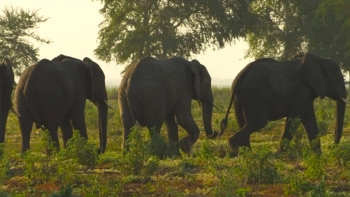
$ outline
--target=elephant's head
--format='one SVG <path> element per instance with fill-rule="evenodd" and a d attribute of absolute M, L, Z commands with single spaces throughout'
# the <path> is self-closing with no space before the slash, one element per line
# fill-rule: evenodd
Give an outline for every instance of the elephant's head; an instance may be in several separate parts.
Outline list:
<path fill-rule="evenodd" d="M 310 54 L 305 54 L 302 60 L 301 73 L 304 80 L 314 91 L 315 95 L 316 94 L 322 99 L 326 96 L 332 99 L 337 101 L 337 122 L 335 130 L 335 143 L 339 143 L 341 136 L 343 128 L 343 124 L 346 102 L 346 92 L 344 80 L 342 73 L 339 66 L 331 59 L 326 59 Z"/>
<path fill-rule="evenodd" d="M 94 62 L 90 59 L 86 57 L 82 60 L 84 64 L 87 69 L 88 82 L 87 87 L 88 93 L 87 98 L 91 101 L 96 105 L 98 109 L 99 119 L 100 144 L 100 148 L 99 152 L 102 153 L 104 152 L 106 148 L 107 132 L 107 109 L 109 105 L 108 106 L 107 99 L 107 95 L 105 83 L 105 76 L 102 70 L 98 64 Z"/>
<path fill-rule="evenodd" d="M 191 71 L 193 72 L 194 76 L 194 93 L 193 98 L 197 100 L 200 104 L 202 108 L 203 121 L 205 130 L 207 137 L 211 139 L 215 138 L 218 134 L 216 131 L 213 132 L 211 123 L 213 107 L 213 96 L 211 86 L 211 78 L 206 68 L 202 65 L 196 60 L 193 60 L 190 62 L 191 66 Z"/>

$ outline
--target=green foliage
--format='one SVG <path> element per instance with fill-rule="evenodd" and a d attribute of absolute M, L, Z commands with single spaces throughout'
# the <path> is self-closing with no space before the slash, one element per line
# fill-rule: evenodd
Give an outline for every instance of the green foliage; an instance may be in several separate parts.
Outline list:
<path fill-rule="evenodd" d="M 176 156 L 179 152 L 179 148 L 176 145 L 177 142 L 169 141 L 167 141 L 165 137 L 151 129 L 150 133 L 151 139 L 151 154 L 154 155 L 155 155 L 161 159 L 168 157 Z"/>
<path fill-rule="evenodd" d="M 125 151 L 121 157 L 117 162 L 117 168 L 124 173 L 129 174 L 135 175 L 139 175 L 143 172 L 150 173 L 154 173 L 158 167 L 159 159 L 152 156 L 152 145 L 150 141 L 144 138 L 145 137 L 140 130 L 136 126 L 132 128 L 127 140 L 126 141 L 126 145 L 129 150 Z"/>
<path fill-rule="evenodd" d="M 287 60 L 294 56 L 298 51 L 307 51 L 323 57 L 328 57 L 335 60 L 345 70 L 349 70 L 348 61 L 349 63 L 350 43 L 348 35 L 350 25 L 349 20 L 349 14 L 346 8 L 349 3 L 345 0 L 315 0 L 311 1 L 295 0 L 272 0 L 258 1 L 254 0 L 250 5 L 252 12 L 260 16 L 258 20 L 252 22 L 255 26 L 251 30 L 252 31 L 243 36 L 249 45 L 249 48 L 246 54 L 247 57 L 256 58 L 268 57 L 280 60 Z"/>
<path fill-rule="evenodd" d="M 263 147 L 259 148 L 257 153 L 253 153 L 250 149 L 244 147 L 239 149 L 238 163 L 236 167 L 236 172 L 241 180 L 240 182 L 244 185 L 249 183 L 258 185 L 261 184 L 275 183 L 279 181 L 280 176 L 275 163 L 275 158 L 273 153 L 269 150 Z"/>
<path fill-rule="evenodd" d="M 10 170 L 10 164 L 8 156 L 5 151 L 4 144 L 0 144 L 0 184 L 2 184 L 2 182 L 6 177 L 7 179 L 8 174 Z"/>
<path fill-rule="evenodd" d="M 324 178 L 326 174 L 325 167 L 326 162 L 325 158 L 324 158 L 317 154 L 312 153 L 305 156 L 305 162 L 307 166 L 307 168 L 304 173 L 305 173 L 305 177 L 306 177 L 314 181 L 323 179 Z"/>
<path fill-rule="evenodd" d="M 285 121 L 282 120 L 268 131 L 255 133 L 250 136 L 252 150 L 242 150 L 238 157 L 233 158 L 225 157 L 227 146 L 227 136 L 212 140 L 206 138 L 205 133 L 201 133 L 190 154 L 179 157 L 164 157 L 161 161 L 155 154 L 155 150 L 151 146 L 169 147 L 164 137 L 166 133 L 165 128 L 161 128 L 161 135 L 153 137 L 151 142 L 147 129 L 133 128 L 139 132 L 131 135 L 140 135 L 129 139 L 133 144 L 130 151 L 121 154 L 120 146 L 122 141 L 122 136 L 114 130 L 123 128 L 119 125 L 119 111 L 109 110 L 108 144 L 107 151 L 94 161 L 96 150 L 91 144 L 98 142 L 98 134 L 94 125 L 90 124 L 88 128 L 89 140 L 80 137 L 76 130 L 68 149 L 61 149 L 58 153 L 54 148 L 47 133 L 33 131 L 31 137 L 32 149 L 21 158 L 20 147 L 21 137 L 18 132 L 18 121 L 11 112 L 8 123 L 5 147 L 0 148 L 0 152 L 3 156 L 0 162 L 0 196 L 92 196 L 202 196 L 323 196 L 342 197 L 349 196 L 348 187 L 350 178 L 349 161 L 350 150 L 348 136 L 349 127 L 345 126 L 341 142 L 337 145 L 333 145 L 334 133 L 334 102 L 329 99 L 315 100 L 315 111 L 318 119 L 325 124 L 329 131 L 320 136 L 322 143 L 322 154 L 316 155 L 312 153 L 305 133 L 299 119 L 290 120 L 295 129 L 293 133 L 295 137 L 290 141 L 284 154 L 274 154 L 278 147 L 279 137 Z M 214 104 L 225 110 L 231 91 L 227 88 L 213 89 L 217 97 Z M 195 121 L 202 129 L 201 109 L 195 101 L 192 108 Z M 92 159 L 94 166 L 93 170 L 77 160 L 80 151 L 86 152 L 80 155 L 85 155 L 81 161 Z M 214 109 L 213 117 L 220 120 L 224 117 L 224 113 Z M 164 156 L 172 151 L 158 149 Z M 87 104 L 87 111 L 97 108 L 93 105 Z M 186 131 L 179 129 L 179 136 L 187 135 Z M 230 115 L 229 122 L 234 122 L 234 114 Z M 140 168 L 137 175 L 133 175 L 136 167 Z M 108 100 L 115 107 L 116 100 Z M 47 150 L 52 153 L 47 155 Z"/>
<path fill-rule="evenodd" d="M 68 184 L 68 185 L 61 186 L 59 191 L 51 195 L 51 197 L 72 197 L 77 196 L 73 194 L 73 190 L 71 186 L 71 185 Z"/>
<path fill-rule="evenodd" d="M 42 16 L 39 16 L 38 11 L 25 10 L 21 8 L 16 8 L 12 7 L 5 7 L 1 16 L 0 14 L 0 54 L 4 57 L 9 57 L 12 63 L 15 75 L 20 76 L 24 69 L 29 66 L 38 61 L 38 53 L 39 49 L 34 47 L 29 40 L 33 40 L 40 43 L 44 43 L 48 44 L 51 42 L 49 40 L 39 37 L 36 31 L 39 24 L 47 21 L 47 19 Z"/>
<path fill-rule="evenodd" d="M 55 148 L 47 131 L 42 131 L 41 134 L 40 142 L 40 146 L 44 151 L 45 149 L 45 153 L 35 153 L 30 150 L 29 150 L 24 153 L 25 171 L 26 176 L 30 179 L 31 182 L 36 183 L 43 183 L 47 182 L 52 181 L 52 177 L 55 177 L 57 171 L 58 165 Z"/>
<path fill-rule="evenodd" d="M 237 179 L 237 170 L 236 168 L 232 168 L 219 173 L 218 174 L 218 175 L 220 182 L 219 186 L 216 188 L 215 192 L 215 196 L 219 196 L 232 197 L 232 196 L 236 197 L 245 196 L 251 191 L 251 187 L 250 187 L 246 185 L 242 186 L 239 182 L 239 179 Z"/>
<path fill-rule="evenodd" d="M 4 192 L 0 191 L 0 197 L 10 197 L 10 195 Z"/>
<path fill-rule="evenodd" d="M 66 155 L 66 159 L 76 159 L 78 163 L 82 165 L 87 167 L 89 169 L 94 169 L 97 163 L 98 158 L 98 154 L 94 144 L 89 144 L 86 138 L 80 136 L 79 130 L 78 132 L 77 130 L 73 132 L 73 134 L 72 138 L 68 140 L 67 145 L 67 149 L 61 151 L 60 154 Z"/>
<path fill-rule="evenodd" d="M 291 125 L 290 127 L 290 131 L 293 137 L 294 138 L 290 141 L 286 139 L 281 142 L 281 148 L 283 149 L 283 153 L 282 153 L 285 158 L 291 161 L 300 161 L 302 158 L 303 153 L 308 151 L 310 148 L 306 142 L 305 137 L 305 132 L 303 127 L 300 127 L 300 123 L 301 121 L 299 118 L 289 119 Z"/>
<path fill-rule="evenodd" d="M 224 47 L 225 43 L 230 42 L 235 38 L 244 34 L 249 25 L 244 22 L 254 16 L 250 15 L 249 2 L 245 1 L 231 1 L 216 0 L 206 1 L 202 0 L 198 1 L 186 1 L 170 0 L 166 1 L 156 0 L 113 0 L 109 1 L 101 1 L 104 7 L 99 11 L 106 18 L 100 25 L 99 38 L 99 45 L 94 51 L 98 58 L 108 62 L 113 60 L 119 63 L 133 62 L 145 56 L 153 56 L 159 58 L 171 57 L 175 55 L 187 58 L 191 57 L 191 54 L 198 54 L 210 47 Z"/>
<path fill-rule="evenodd" d="M 341 168 L 342 169 L 349 169 L 350 165 L 350 144 L 348 143 L 340 143 L 337 145 L 333 146 L 331 150 L 330 155 L 336 162 L 337 166 Z"/>
<path fill-rule="evenodd" d="M 50 156 L 46 156 L 45 154 L 39 154 L 30 152 L 32 151 L 27 151 L 24 155 L 25 169 L 25 173 L 26 175 L 32 183 L 37 184 L 53 181 L 52 178 L 56 176 L 58 167 L 58 162 L 54 154 Z"/>

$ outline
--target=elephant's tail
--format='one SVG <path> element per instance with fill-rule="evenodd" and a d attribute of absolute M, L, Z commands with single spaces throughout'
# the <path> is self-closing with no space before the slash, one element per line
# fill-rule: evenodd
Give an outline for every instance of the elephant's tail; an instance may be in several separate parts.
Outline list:
<path fill-rule="evenodd" d="M 223 133 L 224 131 L 227 126 L 228 122 L 228 115 L 230 111 L 232 104 L 234 100 L 234 95 L 235 97 L 234 91 L 232 91 L 230 102 L 226 113 L 225 117 L 221 122 L 220 126 L 220 130 L 221 130 L 219 134 L 219 138 Z"/>

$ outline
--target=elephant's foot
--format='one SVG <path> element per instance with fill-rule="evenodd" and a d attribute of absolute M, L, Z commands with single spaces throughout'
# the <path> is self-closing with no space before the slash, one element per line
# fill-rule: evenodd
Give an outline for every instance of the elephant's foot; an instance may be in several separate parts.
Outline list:
<path fill-rule="evenodd" d="M 231 136 L 228 140 L 228 146 L 229 156 L 232 157 L 237 157 L 239 153 L 239 148 L 242 147 L 246 147 L 250 149 L 251 149 L 250 144 L 250 142 L 249 137 L 240 136 L 236 135 L 237 133 L 235 135 Z"/>
<path fill-rule="evenodd" d="M 192 146 L 194 143 L 190 136 L 187 136 L 183 138 L 179 141 L 179 146 L 182 151 L 187 154 L 189 154 Z"/>

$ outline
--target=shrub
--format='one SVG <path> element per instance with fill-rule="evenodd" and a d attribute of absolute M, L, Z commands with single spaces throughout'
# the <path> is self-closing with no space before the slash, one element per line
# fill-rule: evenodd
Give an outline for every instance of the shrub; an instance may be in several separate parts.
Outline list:
<path fill-rule="evenodd" d="M 277 182 L 280 178 L 280 176 L 274 162 L 275 162 L 274 154 L 269 150 L 262 147 L 255 153 L 251 152 L 249 148 L 243 147 L 239 149 L 238 163 L 236 167 L 239 176 L 242 184 L 250 183 L 251 184 L 266 184 L 273 183 Z"/>
<path fill-rule="evenodd" d="M 67 149 L 60 152 L 61 155 L 65 155 L 66 159 L 74 159 L 80 164 L 88 168 L 89 169 L 94 169 L 97 163 L 98 159 L 98 154 L 96 149 L 94 145 L 93 144 L 89 144 L 86 138 L 80 136 L 79 130 L 78 132 L 77 130 L 73 132 L 73 134 L 72 138 L 67 141 Z"/>
<path fill-rule="evenodd" d="M 149 175 L 153 173 L 157 170 L 159 161 L 158 159 L 152 156 L 153 151 L 151 147 L 151 142 L 145 138 L 143 134 L 139 128 L 135 126 L 132 128 L 127 140 L 125 142 L 128 149 L 117 161 L 117 167 L 119 170 L 128 174 L 136 175 L 140 175 L 144 172 Z"/>

